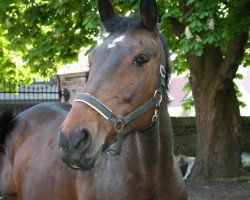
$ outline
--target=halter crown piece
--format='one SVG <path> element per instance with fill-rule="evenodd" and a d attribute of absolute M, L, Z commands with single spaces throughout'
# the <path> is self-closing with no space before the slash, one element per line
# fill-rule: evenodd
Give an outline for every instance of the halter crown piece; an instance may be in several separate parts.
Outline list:
<path fill-rule="evenodd" d="M 130 122 L 150 109 L 154 107 L 155 107 L 155 111 L 151 123 L 155 123 L 158 117 L 158 111 L 160 107 L 162 100 L 162 90 L 164 90 L 166 86 L 166 71 L 164 66 L 160 64 L 159 69 L 160 73 L 159 74 L 160 78 L 159 82 L 159 88 L 155 90 L 153 97 L 144 104 L 138 108 L 127 115 L 125 116 L 118 116 L 113 113 L 109 108 L 96 98 L 90 94 L 88 93 L 80 93 L 76 94 L 76 95 L 73 102 L 82 102 L 86 104 L 92 108 L 100 114 L 107 120 L 108 120 L 113 124 L 115 132 L 116 132 L 117 136 L 116 146 L 115 149 L 107 149 L 106 152 L 111 155 L 119 155 L 121 151 L 122 147 L 123 140 L 124 134 L 124 127 Z"/>

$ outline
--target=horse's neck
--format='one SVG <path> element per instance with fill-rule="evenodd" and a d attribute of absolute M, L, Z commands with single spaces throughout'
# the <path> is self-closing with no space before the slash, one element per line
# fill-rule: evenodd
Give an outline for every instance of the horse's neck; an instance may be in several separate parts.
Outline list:
<path fill-rule="evenodd" d="M 161 104 L 161 106 L 159 110 L 159 118 L 154 127 L 148 131 L 140 133 L 137 134 L 137 145 L 141 148 L 141 152 L 147 157 L 149 157 L 148 160 L 154 154 L 156 157 L 157 153 L 159 157 L 163 152 L 165 156 L 172 156 L 173 152 L 173 134 L 171 121 L 168 113 L 167 106 L 167 98 L 165 92 L 163 95 L 163 100 Z"/>
<path fill-rule="evenodd" d="M 161 142 L 161 153 L 163 153 L 165 158 L 168 159 L 172 159 L 173 157 L 173 133 L 171 120 L 169 115 L 167 106 L 168 102 L 166 93 L 163 93 L 163 100 L 159 114 L 159 127 Z"/>
<path fill-rule="evenodd" d="M 159 173 L 161 168 L 165 166 L 172 166 L 173 162 L 173 141 L 172 136 L 173 138 L 172 128 L 170 118 L 168 114 L 167 107 L 167 99 L 165 94 L 163 100 L 159 113 L 159 118 L 154 127 L 146 131 L 142 132 L 136 132 L 128 141 L 125 145 L 127 146 L 126 149 L 133 147 L 131 151 L 126 153 L 130 154 L 129 156 L 134 158 L 132 162 L 136 163 L 137 169 L 144 172 L 145 176 L 149 176 L 153 173 Z M 157 176 L 160 176 L 160 174 L 153 174 Z"/>

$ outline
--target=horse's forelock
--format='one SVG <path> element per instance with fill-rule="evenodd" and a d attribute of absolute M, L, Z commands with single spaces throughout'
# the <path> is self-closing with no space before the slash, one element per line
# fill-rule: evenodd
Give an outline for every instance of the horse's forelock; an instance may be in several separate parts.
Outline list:
<path fill-rule="evenodd" d="M 142 25 L 139 17 L 136 13 L 135 15 L 127 17 L 123 17 L 119 16 L 111 19 L 104 22 L 104 27 L 107 32 L 112 33 L 119 33 L 130 32 L 134 32 L 139 29 L 142 28 Z"/>

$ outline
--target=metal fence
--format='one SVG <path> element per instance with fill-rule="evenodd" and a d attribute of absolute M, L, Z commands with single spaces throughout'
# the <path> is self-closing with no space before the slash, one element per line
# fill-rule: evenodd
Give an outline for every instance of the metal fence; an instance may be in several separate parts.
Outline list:
<path fill-rule="evenodd" d="M 46 102 L 60 102 L 62 94 L 61 95 L 60 85 L 58 81 L 44 82 L 36 82 L 28 86 L 22 86 L 9 82 L 3 82 L 2 80 L 1 85 L 2 85 L 4 89 L 0 91 L 0 111 L 7 108 L 12 108 L 17 113 L 21 112 L 22 111 L 39 103 Z"/>

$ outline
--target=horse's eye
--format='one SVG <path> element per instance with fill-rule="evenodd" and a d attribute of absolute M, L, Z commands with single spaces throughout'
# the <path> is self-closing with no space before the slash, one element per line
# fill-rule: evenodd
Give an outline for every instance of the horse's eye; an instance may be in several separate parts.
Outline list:
<path fill-rule="evenodd" d="M 149 60 L 148 56 L 144 54 L 140 54 L 142 55 L 139 55 L 135 57 L 133 62 L 136 66 L 140 67 L 146 64 Z"/>

